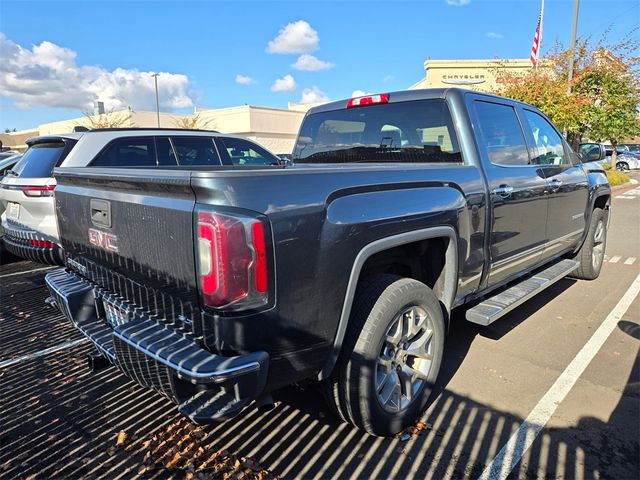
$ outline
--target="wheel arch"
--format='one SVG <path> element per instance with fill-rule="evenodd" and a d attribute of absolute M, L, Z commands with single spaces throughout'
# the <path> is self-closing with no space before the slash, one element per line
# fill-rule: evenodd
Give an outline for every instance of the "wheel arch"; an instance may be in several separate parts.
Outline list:
<path fill-rule="evenodd" d="M 327 378 L 331 373 L 338 359 L 348 325 L 357 286 L 364 266 L 369 259 L 376 254 L 401 246 L 430 239 L 444 239 L 448 241 L 445 251 L 445 259 L 443 267 L 443 281 L 441 291 L 438 298 L 448 313 L 451 310 L 456 293 L 458 270 L 457 236 L 455 230 L 450 226 L 437 226 L 403 233 L 377 240 L 366 245 L 359 251 L 352 266 L 335 337 L 328 358 L 318 376 L 320 380 Z"/>

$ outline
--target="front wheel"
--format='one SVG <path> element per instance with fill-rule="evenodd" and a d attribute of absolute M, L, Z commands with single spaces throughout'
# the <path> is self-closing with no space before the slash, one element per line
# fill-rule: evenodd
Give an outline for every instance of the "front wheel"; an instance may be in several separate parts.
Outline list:
<path fill-rule="evenodd" d="M 616 166 L 618 170 L 622 172 L 626 172 L 630 170 L 630 169 L 629 165 L 625 162 L 618 162 Z"/>
<path fill-rule="evenodd" d="M 373 275 L 362 280 L 357 290 L 349 326 L 340 359 L 330 378 L 325 381 L 325 390 L 331 407 L 344 419 L 368 433 L 381 436 L 393 435 L 414 423 L 425 407 L 438 374 L 442 358 L 445 332 L 443 313 L 439 301 L 426 285 L 416 280 L 389 275 Z"/>
<path fill-rule="evenodd" d="M 582 247 L 576 256 L 576 260 L 580 262 L 579 268 L 570 275 L 576 278 L 590 280 L 596 279 L 599 275 L 603 264 L 606 245 L 607 230 L 606 229 L 606 216 L 604 210 L 600 208 L 595 208 L 592 213 L 588 234 Z"/>

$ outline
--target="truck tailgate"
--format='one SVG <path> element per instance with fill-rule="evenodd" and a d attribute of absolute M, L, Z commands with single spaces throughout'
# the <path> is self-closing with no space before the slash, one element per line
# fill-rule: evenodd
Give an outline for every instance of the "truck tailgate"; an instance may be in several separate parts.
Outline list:
<path fill-rule="evenodd" d="M 62 245 L 69 258 L 68 265 L 109 294 L 149 313 L 163 317 L 193 318 L 198 303 L 195 268 L 193 227 L 194 194 L 190 185 L 190 173 L 186 171 L 166 170 L 137 170 L 117 169 L 62 168 L 55 171 L 57 182 L 55 197 L 59 231 Z"/>

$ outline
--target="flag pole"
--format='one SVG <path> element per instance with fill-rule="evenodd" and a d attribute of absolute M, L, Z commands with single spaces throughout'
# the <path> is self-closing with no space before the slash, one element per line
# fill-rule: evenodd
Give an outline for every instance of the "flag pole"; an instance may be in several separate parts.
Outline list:
<path fill-rule="evenodd" d="M 574 69 L 575 47 L 576 42 L 577 26 L 579 10 L 579 0 L 574 0 L 574 8 L 573 25 L 572 36 L 568 69 L 568 81 L 567 90 L 570 94 L 572 89 L 572 84 Z"/>

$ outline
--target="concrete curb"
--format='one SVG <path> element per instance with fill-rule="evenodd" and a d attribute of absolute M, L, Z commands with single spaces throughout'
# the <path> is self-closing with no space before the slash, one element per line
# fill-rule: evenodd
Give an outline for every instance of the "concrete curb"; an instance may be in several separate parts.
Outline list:
<path fill-rule="evenodd" d="M 612 192 L 616 192 L 616 193 L 622 190 L 625 190 L 630 189 L 634 187 L 639 183 L 640 183 L 639 181 L 635 179 L 631 179 L 629 182 L 622 185 L 611 187 Z"/>

